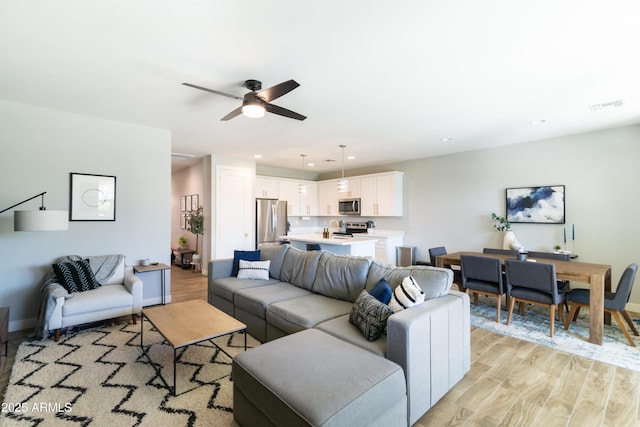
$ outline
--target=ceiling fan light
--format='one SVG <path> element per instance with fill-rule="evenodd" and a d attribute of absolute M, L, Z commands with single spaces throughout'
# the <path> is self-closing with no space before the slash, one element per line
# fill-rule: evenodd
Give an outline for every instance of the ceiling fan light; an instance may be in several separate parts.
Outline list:
<path fill-rule="evenodd" d="M 258 104 L 254 104 L 246 103 L 242 106 L 242 111 L 245 116 L 252 118 L 259 118 L 264 117 L 265 113 L 265 111 L 264 107 Z"/>

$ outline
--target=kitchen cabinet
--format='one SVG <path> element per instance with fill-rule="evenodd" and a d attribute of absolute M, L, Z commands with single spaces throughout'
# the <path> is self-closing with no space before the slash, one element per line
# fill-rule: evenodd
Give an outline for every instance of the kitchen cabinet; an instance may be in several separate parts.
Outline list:
<path fill-rule="evenodd" d="M 275 178 L 260 176 L 256 176 L 256 180 L 255 195 L 256 198 L 262 198 L 279 199 L 279 180 Z"/>
<path fill-rule="evenodd" d="M 318 198 L 318 206 L 317 210 L 319 216 L 335 216 L 339 215 L 339 205 L 338 207 L 339 194 L 337 190 L 337 179 L 332 180 L 327 180 L 318 182 L 317 190 Z"/>
<path fill-rule="evenodd" d="M 287 216 L 318 216 L 318 189 L 317 182 L 303 180 L 279 179 L 279 199 L 287 202 Z M 299 195 L 299 184 L 303 183 L 307 185 L 307 194 L 303 195 Z"/>
<path fill-rule="evenodd" d="M 361 216 L 402 216 L 403 212 L 403 199 L 402 186 L 403 172 L 391 172 L 360 177 Z"/>
<path fill-rule="evenodd" d="M 349 185 L 348 188 L 348 192 L 338 193 L 338 199 L 355 198 L 361 198 L 361 178 L 353 178 L 349 177 L 348 180 Z M 336 186 L 337 188 L 337 181 Z"/>
<path fill-rule="evenodd" d="M 375 246 L 375 260 L 379 262 L 396 266 L 396 248 L 403 245 L 403 235 L 391 235 L 385 236 L 379 235 L 374 233 L 369 236 L 377 239 Z"/>

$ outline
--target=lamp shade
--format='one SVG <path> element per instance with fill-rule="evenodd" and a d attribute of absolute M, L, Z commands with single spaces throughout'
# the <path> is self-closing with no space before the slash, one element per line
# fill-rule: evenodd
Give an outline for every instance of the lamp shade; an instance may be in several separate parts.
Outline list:
<path fill-rule="evenodd" d="M 14 231 L 47 231 L 68 230 L 68 211 L 50 210 L 30 210 L 26 211 L 14 211 Z"/>

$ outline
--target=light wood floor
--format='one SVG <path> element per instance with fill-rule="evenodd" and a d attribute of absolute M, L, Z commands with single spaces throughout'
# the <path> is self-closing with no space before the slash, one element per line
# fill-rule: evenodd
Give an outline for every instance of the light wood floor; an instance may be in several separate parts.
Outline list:
<path fill-rule="evenodd" d="M 416 423 L 414 427 L 439 426 L 542 426 L 546 427 L 567 426 L 638 426 L 640 418 L 640 373 L 560 352 L 541 346 L 479 329 L 471 329 L 471 357 L 472 363 L 470 372 L 424 416 Z M 172 302 L 176 302 L 199 298 L 206 300 L 206 277 L 173 266 L 171 274 Z M 0 377 L 0 395 L 3 395 L 9 380 L 9 374 L 18 345 L 29 335 L 31 331 L 10 332 L 9 356 L 5 370 Z"/>

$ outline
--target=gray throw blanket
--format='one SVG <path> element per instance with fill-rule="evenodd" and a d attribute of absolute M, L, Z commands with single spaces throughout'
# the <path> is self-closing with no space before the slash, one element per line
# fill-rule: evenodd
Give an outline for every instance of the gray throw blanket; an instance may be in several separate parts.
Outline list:
<path fill-rule="evenodd" d="M 57 282 L 57 277 L 52 267 L 41 288 L 41 297 L 38 311 L 36 328 L 33 337 L 37 339 L 42 339 L 49 336 L 47 328 L 48 321 L 54 311 L 56 303 L 56 299 L 60 297 L 71 298 L 75 294 L 69 294 L 67 290 Z M 98 282 L 102 284 L 112 277 L 116 270 L 116 267 L 126 258 L 122 255 L 113 255 L 82 257 L 75 255 L 71 255 L 58 258 L 55 262 L 56 264 L 61 263 L 88 259 L 92 270 Z"/>

